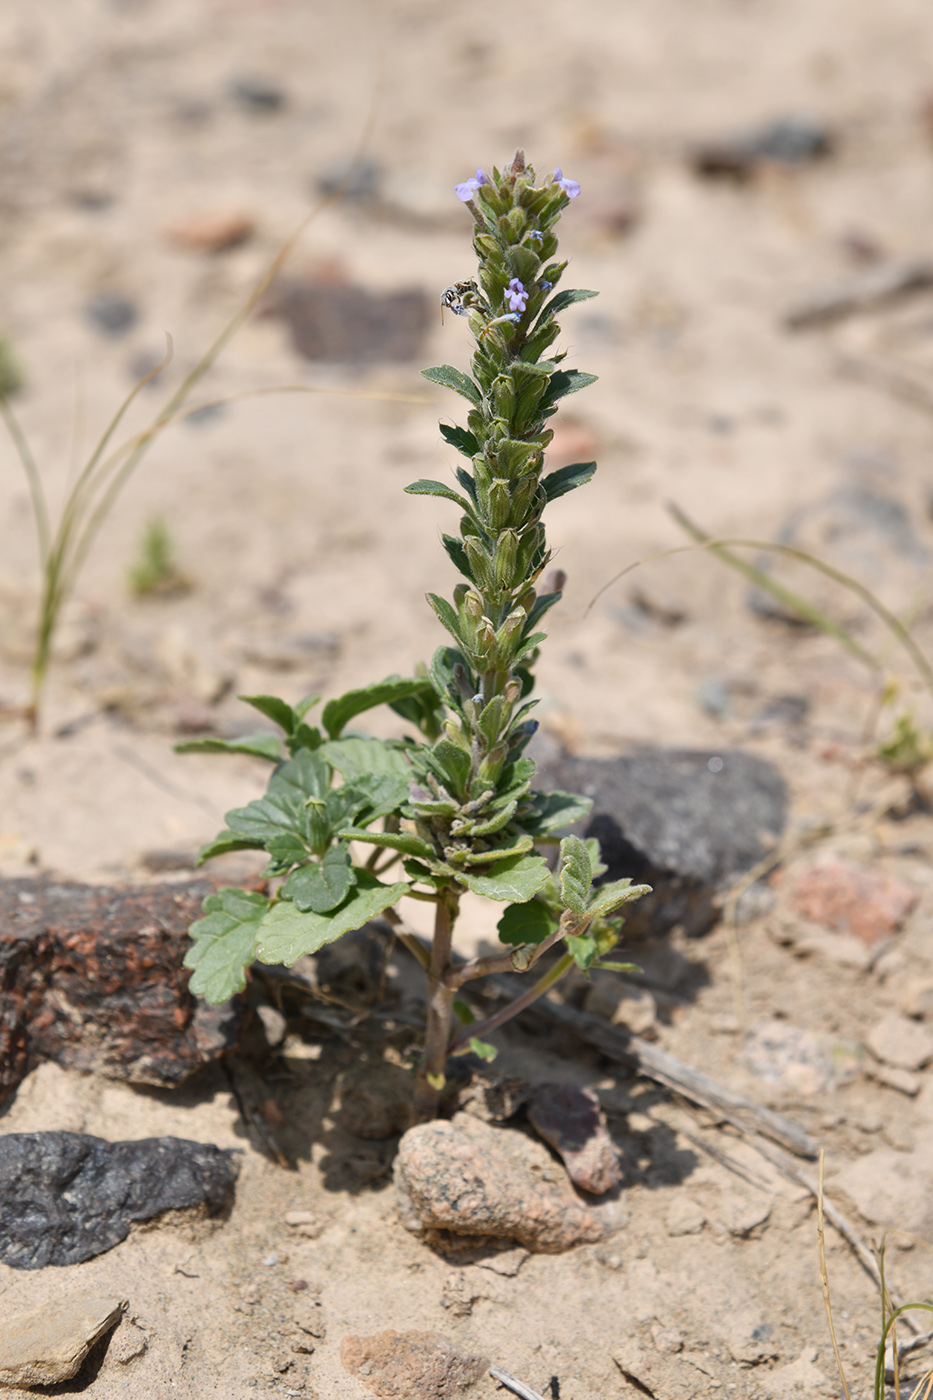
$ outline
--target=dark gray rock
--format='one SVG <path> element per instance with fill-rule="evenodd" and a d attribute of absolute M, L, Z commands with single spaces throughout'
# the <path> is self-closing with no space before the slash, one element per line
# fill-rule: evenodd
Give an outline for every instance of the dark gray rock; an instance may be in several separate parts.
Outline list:
<path fill-rule="evenodd" d="M 757 864 L 779 839 L 786 820 L 787 792 L 778 769 L 764 759 L 742 752 L 647 749 L 612 760 L 580 759 L 564 755 L 540 760 L 534 786 L 541 789 L 558 788 L 593 798 L 591 817 L 581 825 L 587 837 L 597 837 L 607 869 L 606 881 L 626 877 L 652 885 L 653 893 L 626 908 L 626 935 L 661 934 L 681 923 L 689 935 L 698 935 L 710 929 L 718 914 L 717 895 L 739 875 Z"/>
<path fill-rule="evenodd" d="M 138 311 L 134 303 L 121 294 L 112 292 L 100 292 L 83 307 L 85 318 L 99 330 L 110 336 L 117 337 L 127 333 L 138 321 Z"/>
<path fill-rule="evenodd" d="M 793 166 L 806 164 L 831 154 L 833 146 L 832 132 L 819 119 L 803 113 L 792 113 L 777 117 L 755 127 L 696 144 L 690 152 L 690 162 L 695 173 L 704 178 L 726 178 L 740 181 L 750 178 L 761 164 L 774 163 Z"/>
<path fill-rule="evenodd" d="M 280 111 L 285 105 L 285 94 L 281 86 L 274 81 L 256 74 L 242 74 L 235 77 L 230 85 L 230 93 L 236 103 L 246 110 L 257 113 L 270 113 Z"/>
<path fill-rule="evenodd" d="M 412 288 L 386 293 L 372 292 L 362 287 L 344 282 L 282 280 L 271 298 L 268 309 L 287 323 L 294 349 L 305 359 L 317 362 L 354 364 L 405 361 L 420 358 L 433 304 L 422 288 Z"/>
<path fill-rule="evenodd" d="M 171 1137 L 111 1143 L 89 1135 L 61 1132 L 0 1135 L 0 1261 L 13 1268 L 30 1269 L 79 1263 L 106 1251 L 125 1238 L 134 1222 L 148 1220 L 169 1210 L 205 1207 L 212 1215 L 222 1210 L 232 1198 L 239 1166 L 233 1150 Z"/>

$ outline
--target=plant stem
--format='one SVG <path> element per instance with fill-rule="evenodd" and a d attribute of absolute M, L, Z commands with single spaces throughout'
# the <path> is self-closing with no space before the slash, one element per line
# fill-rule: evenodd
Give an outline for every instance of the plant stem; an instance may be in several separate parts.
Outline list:
<path fill-rule="evenodd" d="M 553 987 L 572 967 L 574 961 L 571 953 L 566 953 L 527 992 L 486 1019 L 464 1028 L 449 1047 L 449 1054 L 463 1053 L 471 1040 L 498 1028 L 514 1017 Z"/>
<path fill-rule="evenodd" d="M 442 892 L 437 904 L 430 963 L 428 970 L 428 996 L 427 1025 L 423 1060 L 418 1076 L 414 1099 L 415 1122 L 424 1122 L 436 1116 L 441 1092 L 444 1086 L 444 1072 L 450 1044 L 454 993 L 445 981 L 451 961 L 453 927 L 458 910 L 459 895 L 454 887 Z"/>

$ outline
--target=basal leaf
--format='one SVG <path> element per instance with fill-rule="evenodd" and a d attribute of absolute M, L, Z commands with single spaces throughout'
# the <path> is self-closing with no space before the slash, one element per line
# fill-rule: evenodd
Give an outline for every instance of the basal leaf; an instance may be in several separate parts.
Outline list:
<path fill-rule="evenodd" d="M 549 503 L 585 484 L 593 478 L 597 468 L 596 461 L 587 463 L 576 463 L 565 466 L 545 476 L 541 482 Z"/>
<path fill-rule="evenodd" d="M 232 740 L 226 740 L 216 737 L 189 740 L 178 743 L 173 746 L 174 751 L 180 753 L 220 753 L 245 754 L 262 758 L 275 763 L 281 760 L 280 742 L 274 734 L 261 731 Z"/>
<path fill-rule="evenodd" d="M 499 863 L 492 874 L 480 875 L 474 874 L 467 870 L 457 873 L 457 880 L 475 893 L 501 902 L 522 903 L 532 898 L 543 886 L 549 874 L 546 862 L 539 856 L 524 855 Z"/>
<path fill-rule="evenodd" d="M 467 501 L 452 488 L 438 481 L 431 479 L 419 479 L 404 488 L 406 494 L 435 496 L 449 500 L 456 504 L 465 512 L 469 513 L 470 507 Z"/>
<path fill-rule="evenodd" d="M 313 952 L 349 931 L 363 926 L 404 895 L 409 888 L 407 881 L 385 886 L 369 872 L 359 871 L 357 875 L 358 882 L 339 909 L 326 914 L 300 911 L 291 901 L 281 900 L 270 908 L 260 923 L 255 954 L 265 963 L 291 965 L 302 955 Z"/>
<path fill-rule="evenodd" d="M 198 854 L 197 862 L 199 866 L 205 861 L 216 856 L 243 849 L 262 849 L 265 843 L 261 838 L 248 838 L 230 830 L 226 830 L 202 847 Z"/>
<path fill-rule="evenodd" d="M 480 405 L 482 401 L 482 393 L 478 386 L 464 373 L 449 364 L 436 367 L 428 368 L 421 371 L 422 375 L 431 382 L 452 389 L 463 396 L 476 406 Z"/>
<path fill-rule="evenodd" d="M 327 741 L 319 751 L 330 765 L 343 775 L 347 781 L 354 784 L 373 775 L 396 775 L 408 780 L 410 773 L 409 766 L 400 749 L 390 742 L 362 736 L 350 736 L 342 739 Z"/>
<path fill-rule="evenodd" d="M 558 926 L 557 922 L 544 904 L 535 898 L 523 903 L 508 905 L 497 925 L 500 939 L 503 943 L 516 946 L 527 944 L 537 945 L 554 932 Z"/>
<path fill-rule="evenodd" d="M 345 845 L 339 844 L 329 848 L 320 863 L 307 864 L 292 872 L 282 891 L 283 898 L 291 900 L 299 910 L 324 914 L 337 908 L 345 899 L 357 879 L 357 874 L 351 865 L 349 853 Z"/>
<path fill-rule="evenodd" d="M 357 715 L 377 706 L 432 690 L 431 683 L 425 678 L 403 678 L 397 675 L 393 675 L 378 683 L 350 691 L 326 704 L 322 713 L 322 720 L 330 738 L 336 740 L 348 722 Z"/>
<path fill-rule="evenodd" d="M 354 821 L 358 823 L 359 815 L 364 815 L 366 824 L 394 812 L 409 801 L 409 773 L 401 774 L 389 772 L 357 776 L 347 787 L 348 794 L 354 801 L 350 809 L 354 814 Z"/>
<path fill-rule="evenodd" d="M 184 960 L 185 966 L 194 970 L 189 986 L 192 993 L 202 996 L 210 1005 L 220 1005 L 245 988 L 246 969 L 254 959 L 256 938 L 260 922 L 269 905 L 268 899 L 260 893 L 227 887 L 207 897 L 202 905 L 206 915 L 194 923 L 188 932 L 194 941 Z"/>
<path fill-rule="evenodd" d="M 311 798 L 323 800 L 328 792 L 330 780 L 327 762 L 320 748 L 312 750 L 302 749 L 278 768 L 269 781 L 269 793 L 276 792 L 287 793 L 303 803 Z"/>
<path fill-rule="evenodd" d="M 592 881 L 592 869 L 589 852 L 584 842 L 578 837 L 572 835 L 564 838 L 560 844 L 560 860 L 559 879 L 562 901 L 573 914 L 582 917 L 586 914 Z"/>

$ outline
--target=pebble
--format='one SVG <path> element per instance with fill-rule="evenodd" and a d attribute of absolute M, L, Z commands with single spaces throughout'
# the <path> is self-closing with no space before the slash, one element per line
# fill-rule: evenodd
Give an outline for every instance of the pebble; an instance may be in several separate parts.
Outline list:
<path fill-rule="evenodd" d="M 256 230 L 254 220 L 242 210 L 228 209 L 209 211 L 178 220 L 166 226 L 165 235 L 169 241 L 180 247 L 193 251 L 208 253 L 218 253 L 240 245 L 248 240 Z"/>
<path fill-rule="evenodd" d="M 602 1238 L 604 1231 L 598 1216 L 578 1200 L 563 1169 L 556 1165 L 545 1147 L 512 1130 L 494 1128 L 463 1113 L 448 1121 L 437 1121 L 412 1127 L 402 1138 L 395 1164 L 396 1199 L 403 1226 L 444 1248 L 475 1248 L 494 1240 L 512 1240 L 534 1252 L 555 1253 Z"/>
<path fill-rule="evenodd" d="M 135 305 L 129 298 L 114 292 L 101 292 L 86 303 L 83 309 L 86 319 L 98 329 L 110 336 L 119 337 L 131 329 L 138 321 L 138 311 Z"/>
<path fill-rule="evenodd" d="M 884 1064 L 908 1071 L 920 1070 L 933 1056 L 933 1035 L 917 1022 L 897 1013 L 892 1013 L 878 1020 L 868 1032 L 865 1043 L 874 1056 Z"/>
<path fill-rule="evenodd" d="M 272 80 L 255 74 L 242 74 L 235 77 L 230 84 L 230 95 L 242 108 L 258 113 L 270 113 L 280 110 L 285 104 L 285 94 L 282 88 Z"/>
<path fill-rule="evenodd" d="M 76 1375 L 93 1345 L 109 1330 L 119 1322 L 127 1306 L 127 1301 L 116 1297 L 86 1294 L 49 1303 L 0 1323 L 0 1385 L 12 1387 L 19 1386 L 53 1385 L 70 1379 Z"/>
<path fill-rule="evenodd" d="M 798 1391 L 813 1391 L 823 1395 L 834 1388 L 833 1383 L 815 1364 L 818 1353 L 817 1347 L 806 1347 L 798 1359 L 786 1365 L 761 1374 L 758 1382 L 766 1393 L 781 1400 L 785 1397 Z"/>
<path fill-rule="evenodd" d="M 786 881 L 789 903 L 798 915 L 832 930 L 853 935 L 870 948 L 896 932 L 917 901 L 917 891 L 906 882 L 889 873 L 835 858 L 820 862 L 809 862 L 795 867 Z"/>
<path fill-rule="evenodd" d="M 668 1210 L 665 1221 L 666 1231 L 669 1236 L 676 1237 L 699 1233 L 704 1227 L 707 1217 L 702 1207 L 690 1197 L 677 1195 Z"/>
<path fill-rule="evenodd" d="M 816 1094 L 831 1088 L 835 1081 L 834 1064 L 830 1048 L 816 1032 L 800 1028 L 781 1020 L 761 1020 L 751 1027 L 744 1041 L 743 1056 L 746 1065 L 754 1075 L 767 1083 L 779 1084 L 804 1094 Z"/>
<path fill-rule="evenodd" d="M 489 1370 L 489 1357 L 460 1353 L 449 1340 L 439 1334 L 414 1331 L 403 1333 L 386 1331 L 369 1337 L 347 1336 L 341 1346 L 341 1359 L 345 1369 L 360 1380 L 380 1400 L 397 1400 L 401 1397 L 417 1396 L 419 1400 L 445 1400 L 465 1393 Z"/>
<path fill-rule="evenodd" d="M 933 979 L 925 978 L 914 978 L 907 985 L 902 996 L 902 1008 L 907 1016 L 918 1019 L 924 1019 L 933 1017 Z"/>
<path fill-rule="evenodd" d="M 295 1303 L 292 1316 L 294 1324 L 306 1335 L 322 1342 L 326 1337 L 326 1327 L 321 1302 L 310 1296 L 304 1296 Z"/>
<path fill-rule="evenodd" d="M 558 1152 L 574 1184 L 590 1193 L 600 1195 L 617 1187 L 621 1178 L 619 1158 L 605 1125 L 597 1095 L 591 1090 L 568 1084 L 551 1084 L 537 1085 L 528 1108 L 528 1117 L 538 1134 Z"/>

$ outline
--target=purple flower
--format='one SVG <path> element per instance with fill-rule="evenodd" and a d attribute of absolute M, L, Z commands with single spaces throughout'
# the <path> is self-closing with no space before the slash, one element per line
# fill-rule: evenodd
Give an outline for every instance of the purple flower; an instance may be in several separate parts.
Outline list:
<path fill-rule="evenodd" d="M 467 202 L 472 199 L 474 193 L 479 187 L 490 183 L 481 168 L 477 168 L 475 176 L 454 186 L 453 188 L 457 198 L 463 202 Z"/>
<path fill-rule="evenodd" d="M 516 278 L 512 278 L 504 294 L 509 303 L 510 312 L 525 312 L 528 294 L 521 281 Z"/>
<path fill-rule="evenodd" d="M 542 290 L 546 292 L 552 289 L 553 284 L 546 280 L 542 279 L 539 284 L 539 286 Z"/>
<path fill-rule="evenodd" d="M 579 196 L 581 188 L 578 182 L 568 179 L 563 176 L 562 170 L 558 166 L 555 170 L 553 177 L 553 183 L 557 184 L 567 195 L 572 200 Z"/>

